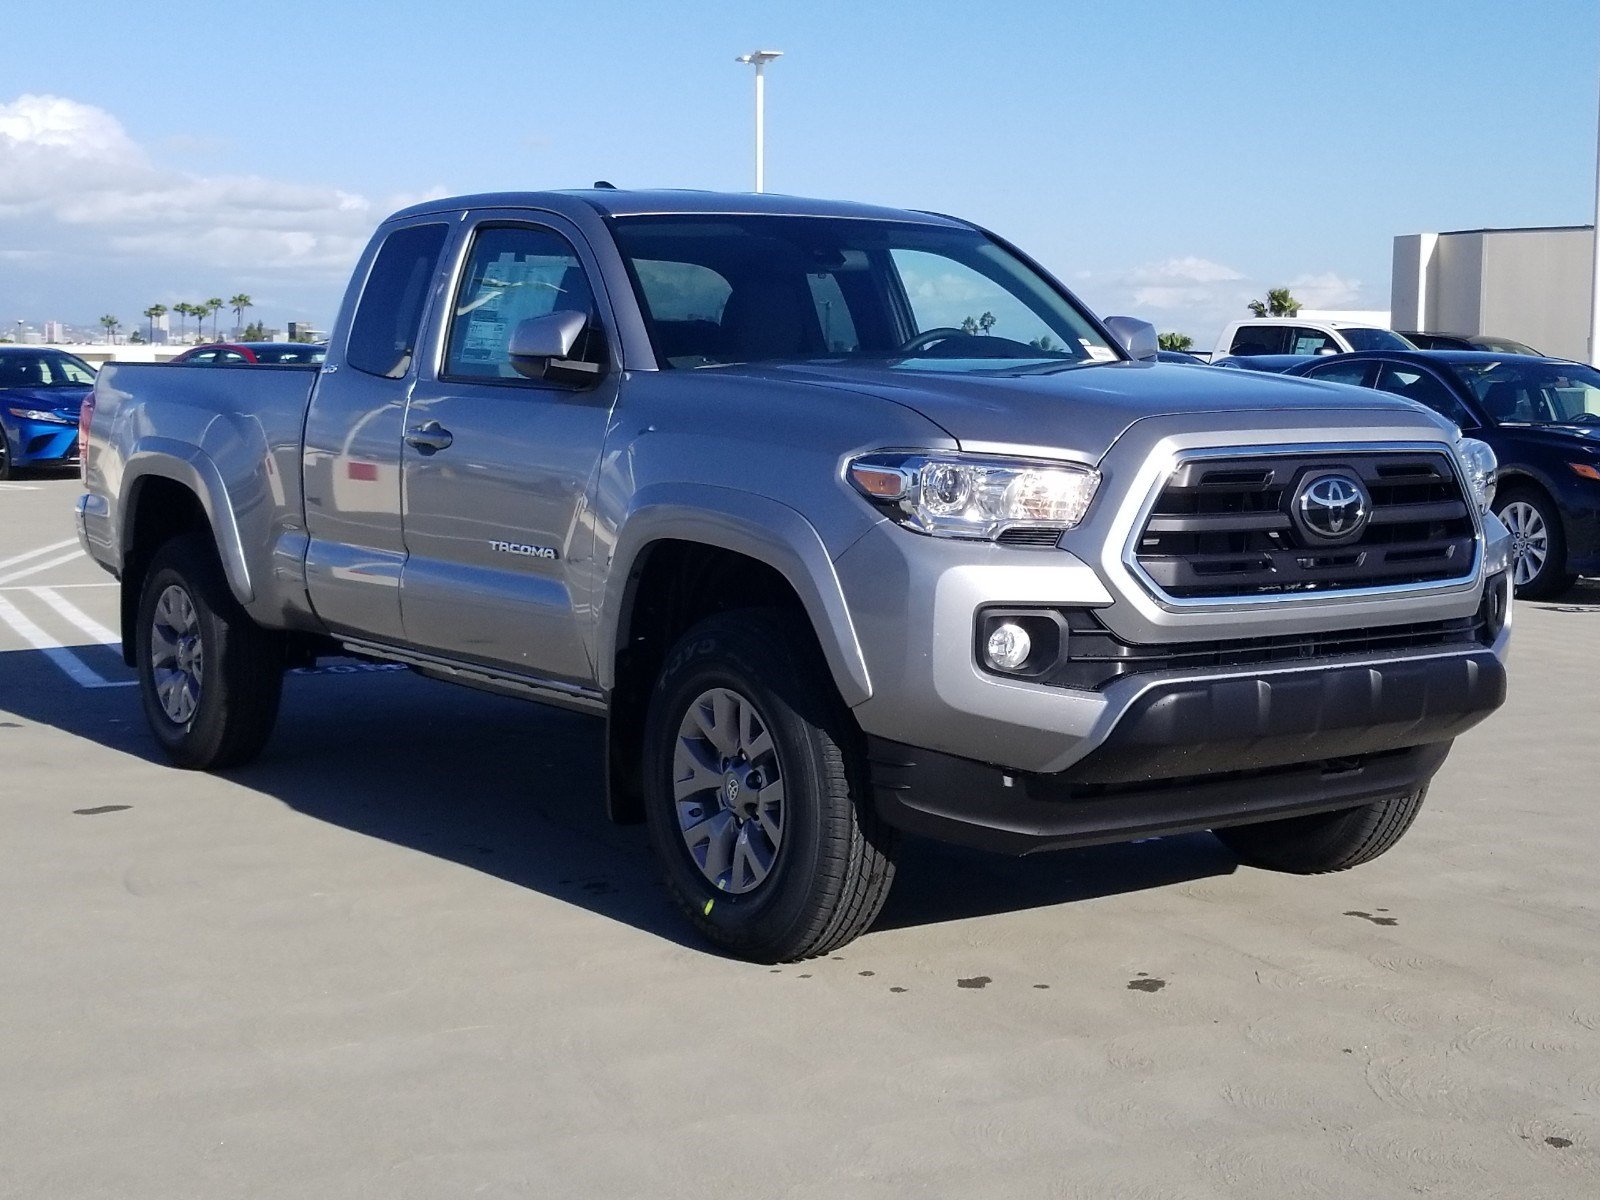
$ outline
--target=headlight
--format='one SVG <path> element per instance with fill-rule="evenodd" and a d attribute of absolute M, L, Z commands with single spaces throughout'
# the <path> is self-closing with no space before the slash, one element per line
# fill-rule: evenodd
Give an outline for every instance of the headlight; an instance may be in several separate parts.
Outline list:
<path fill-rule="evenodd" d="M 37 410 L 8 407 L 7 411 L 14 417 L 19 419 L 47 423 L 70 425 L 76 423 L 76 418 L 69 418 L 51 411 Z"/>
<path fill-rule="evenodd" d="M 850 462 L 847 474 L 856 489 L 904 526 L 934 536 L 993 540 L 1008 530 L 1022 529 L 1061 533 L 1080 523 L 1100 482 L 1100 474 L 1092 468 L 1068 464 L 992 458 L 952 453 L 903 454 L 881 453 L 860 457 Z"/>
<path fill-rule="evenodd" d="M 1497 460 L 1493 450 L 1485 443 L 1477 439 L 1461 438 L 1456 444 L 1457 452 L 1475 496 L 1481 512 L 1487 513 L 1494 498 Z"/>

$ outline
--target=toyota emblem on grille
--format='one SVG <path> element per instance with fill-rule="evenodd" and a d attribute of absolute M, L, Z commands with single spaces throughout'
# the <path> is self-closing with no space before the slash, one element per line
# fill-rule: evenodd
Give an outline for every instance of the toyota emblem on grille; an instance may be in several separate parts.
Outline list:
<path fill-rule="evenodd" d="M 1370 501 L 1360 481 L 1348 474 L 1337 472 L 1311 475 L 1301 485 L 1294 501 L 1294 512 L 1303 531 L 1324 542 L 1351 540 L 1364 528 L 1370 517 Z"/>

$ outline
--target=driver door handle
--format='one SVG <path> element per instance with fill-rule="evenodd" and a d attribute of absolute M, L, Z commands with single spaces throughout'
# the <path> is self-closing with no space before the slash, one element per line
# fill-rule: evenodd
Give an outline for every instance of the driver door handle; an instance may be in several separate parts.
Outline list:
<path fill-rule="evenodd" d="M 436 420 L 431 420 L 421 425 L 408 429 L 405 435 L 405 441 L 424 454 L 430 454 L 447 448 L 453 443 L 453 435 Z"/>

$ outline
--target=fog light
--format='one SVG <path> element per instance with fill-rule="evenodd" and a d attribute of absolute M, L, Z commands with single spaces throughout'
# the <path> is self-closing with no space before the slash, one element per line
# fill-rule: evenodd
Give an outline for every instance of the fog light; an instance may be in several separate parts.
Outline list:
<path fill-rule="evenodd" d="M 1013 622 L 1004 622 L 993 629 L 986 642 L 986 656 L 991 666 L 1002 671 L 1016 671 L 1022 668 L 1027 661 L 1032 650 L 1032 641 L 1025 629 Z"/>

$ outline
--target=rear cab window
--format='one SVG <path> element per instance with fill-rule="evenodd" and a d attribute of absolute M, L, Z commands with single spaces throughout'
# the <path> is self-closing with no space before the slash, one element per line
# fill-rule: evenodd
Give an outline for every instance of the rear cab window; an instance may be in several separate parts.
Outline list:
<path fill-rule="evenodd" d="M 346 346 L 345 362 L 362 373 L 398 380 L 407 374 L 414 359 L 424 308 L 449 228 L 443 223 L 406 226 L 389 234 L 375 257 L 353 318 Z"/>
<path fill-rule="evenodd" d="M 1228 354 L 1244 356 L 1271 355 L 1285 353 L 1284 348 L 1288 331 L 1283 326 L 1243 324 L 1236 330 Z"/>

